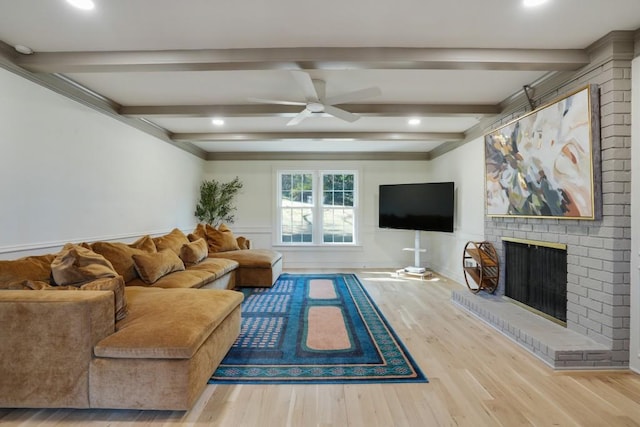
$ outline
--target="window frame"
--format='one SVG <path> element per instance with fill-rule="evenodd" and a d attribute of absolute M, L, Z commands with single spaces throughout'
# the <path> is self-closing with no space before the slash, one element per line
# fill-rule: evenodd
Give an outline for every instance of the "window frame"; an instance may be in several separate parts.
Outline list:
<path fill-rule="evenodd" d="M 325 169 L 321 168 L 297 169 L 289 169 L 283 168 L 276 171 L 276 199 L 275 244 L 283 246 L 326 247 L 352 247 L 359 245 L 360 201 L 360 171 L 356 169 Z M 282 175 L 312 174 L 312 214 L 313 218 L 312 225 L 312 242 L 287 242 L 283 241 L 282 227 L 283 223 L 282 186 Z M 324 220 L 323 216 L 324 210 L 324 179 L 325 175 L 353 175 L 353 206 L 345 206 L 353 211 L 353 238 L 351 242 L 324 242 Z M 340 209 L 339 205 L 329 209 Z"/>

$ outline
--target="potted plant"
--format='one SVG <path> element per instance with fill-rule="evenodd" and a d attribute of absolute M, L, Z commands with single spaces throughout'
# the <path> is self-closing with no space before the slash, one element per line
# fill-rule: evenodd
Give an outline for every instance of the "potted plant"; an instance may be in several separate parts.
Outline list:
<path fill-rule="evenodd" d="M 201 221 L 216 227 L 222 222 L 234 223 L 234 213 L 236 209 L 232 203 L 235 197 L 242 188 L 244 186 L 237 176 L 232 181 L 224 183 L 214 180 L 207 180 L 203 181 L 200 187 L 200 199 L 196 207 L 195 216 Z"/>

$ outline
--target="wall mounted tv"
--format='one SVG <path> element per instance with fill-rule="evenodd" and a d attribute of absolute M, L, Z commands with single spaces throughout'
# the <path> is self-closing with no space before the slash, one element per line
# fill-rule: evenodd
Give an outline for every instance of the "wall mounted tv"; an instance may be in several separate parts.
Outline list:
<path fill-rule="evenodd" d="M 454 232 L 454 182 L 439 182 L 437 183 L 424 183 L 380 185 L 379 190 L 379 227 L 383 228 L 430 231 Z"/>

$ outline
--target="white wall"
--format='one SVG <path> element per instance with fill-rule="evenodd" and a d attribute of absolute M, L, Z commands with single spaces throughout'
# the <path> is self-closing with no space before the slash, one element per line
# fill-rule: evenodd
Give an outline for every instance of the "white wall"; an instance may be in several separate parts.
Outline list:
<path fill-rule="evenodd" d="M 0 68 L 0 258 L 13 258 L 30 253 L 46 252 L 69 241 L 91 241 L 100 239 L 128 237 L 164 232 L 176 227 L 191 229 L 196 222 L 193 215 L 205 161 L 122 123 Z"/>
<path fill-rule="evenodd" d="M 237 199 L 236 221 L 231 227 L 235 233 L 245 235 L 252 240 L 253 247 L 270 248 L 275 247 L 284 254 L 284 268 L 399 268 L 413 264 L 413 253 L 401 250 L 406 247 L 414 247 L 414 231 L 378 229 L 378 185 L 383 184 L 422 182 L 427 180 L 428 161 L 333 161 L 329 162 L 317 161 L 209 161 L 206 166 L 205 178 L 228 182 L 236 176 L 240 177 L 244 186 Z M 275 246 L 273 240 L 275 223 L 276 173 L 277 169 L 297 169 L 300 168 L 331 169 L 358 169 L 360 173 L 361 214 L 360 243 L 357 247 L 332 248 L 310 248 Z"/>
<path fill-rule="evenodd" d="M 483 138 L 478 138 L 429 162 L 428 177 L 430 181 L 455 181 L 456 194 L 455 221 L 454 233 L 428 233 L 429 247 L 428 259 L 434 270 L 460 283 L 465 284 L 462 266 L 462 257 L 465 244 L 469 241 L 484 241 L 484 151 Z"/>
<path fill-rule="evenodd" d="M 631 302 L 630 347 L 629 362 L 630 368 L 640 373 L 640 253 L 640 214 L 638 206 L 640 206 L 640 56 L 632 61 L 632 148 L 631 152 L 632 160 L 632 184 L 631 205 L 632 209 L 631 218 L 632 235 L 630 296 Z"/>

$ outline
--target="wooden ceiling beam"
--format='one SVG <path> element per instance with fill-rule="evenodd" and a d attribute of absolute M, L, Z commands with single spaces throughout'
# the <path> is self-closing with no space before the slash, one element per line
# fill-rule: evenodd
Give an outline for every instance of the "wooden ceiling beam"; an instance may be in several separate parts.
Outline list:
<path fill-rule="evenodd" d="M 480 70 L 559 71 L 577 70 L 589 63 L 589 56 L 584 49 L 559 49 L 415 48 L 376 47 L 360 48 L 330 48 L 316 47 L 308 48 L 215 49 L 202 50 L 126 51 L 84 52 L 36 52 L 31 55 L 21 55 L 15 59 L 18 65 L 32 72 L 53 73 L 122 72 L 181 71 L 266 70 L 274 69 L 297 70 L 393 69 Z"/>
<path fill-rule="evenodd" d="M 192 117 L 190 118 L 221 116 L 226 117 L 291 117 L 297 114 L 303 107 L 297 106 L 262 104 L 252 104 L 250 105 L 192 105 L 170 106 L 121 106 L 118 112 L 122 115 L 132 117 Z M 339 107 L 358 115 L 372 117 L 436 116 L 444 117 L 451 116 L 470 116 L 474 117 L 495 115 L 500 113 L 500 105 L 478 104 L 343 104 Z"/>
<path fill-rule="evenodd" d="M 465 133 L 447 132 L 252 132 L 250 133 L 177 133 L 171 134 L 171 140 L 178 142 L 211 141 L 265 141 L 298 139 L 311 140 L 370 141 L 456 141 L 465 139 Z"/>

